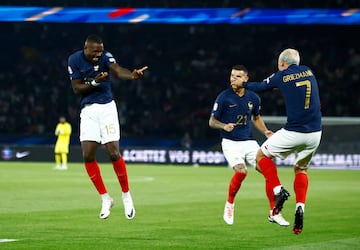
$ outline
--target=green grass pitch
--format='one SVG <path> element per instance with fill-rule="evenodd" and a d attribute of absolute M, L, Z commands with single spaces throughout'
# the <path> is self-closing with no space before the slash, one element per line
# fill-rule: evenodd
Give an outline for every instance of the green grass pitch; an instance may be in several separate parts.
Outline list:
<path fill-rule="evenodd" d="M 299 235 L 292 234 L 291 227 L 281 227 L 267 222 L 268 206 L 265 194 L 263 177 L 253 169 L 249 169 L 248 176 L 236 198 L 235 221 L 233 226 L 226 225 L 222 219 L 224 202 L 227 196 L 227 187 L 233 171 L 228 168 L 203 166 L 198 167 L 143 164 L 128 164 L 128 171 L 131 190 L 136 208 L 136 217 L 132 220 L 127 220 L 124 215 L 120 188 L 111 165 L 107 163 L 100 163 L 104 180 L 110 194 L 116 201 L 109 218 L 105 221 L 98 218 L 101 204 L 101 200 L 87 176 L 82 163 L 70 163 L 68 171 L 54 171 L 51 163 L 0 162 L 0 245 L 0 249 L 99 249 L 103 250 L 112 249 L 343 249 L 360 249 L 360 171 L 352 170 L 309 170 L 309 188 L 304 220 L 304 232 Z M 278 168 L 279 174 L 284 186 L 292 193 L 290 199 L 286 202 L 282 213 L 292 224 L 295 204 L 292 186 L 293 172 L 291 168 Z M 1 242 L 6 239 L 17 239 L 13 242 Z"/>

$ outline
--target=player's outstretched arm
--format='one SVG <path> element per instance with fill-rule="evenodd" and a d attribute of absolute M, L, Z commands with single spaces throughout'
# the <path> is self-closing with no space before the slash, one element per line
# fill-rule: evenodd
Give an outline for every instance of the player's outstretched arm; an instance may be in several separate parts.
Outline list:
<path fill-rule="evenodd" d="M 137 79 L 142 76 L 143 76 L 144 72 L 144 71 L 148 69 L 148 66 L 143 67 L 139 69 L 134 69 L 136 70 L 131 71 L 128 69 L 122 67 L 116 63 L 114 63 L 110 65 L 110 68 L 112 71 L 118 78 L 128 80 L 133 80 Z"/>

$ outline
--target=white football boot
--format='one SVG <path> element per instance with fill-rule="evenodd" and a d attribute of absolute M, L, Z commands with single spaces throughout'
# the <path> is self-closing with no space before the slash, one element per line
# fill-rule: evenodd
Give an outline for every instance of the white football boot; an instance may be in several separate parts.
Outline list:
<path fill-rule="evenodd" d="M 106 219 L 108 218 L 110 214 L 110 210 L 114 204 L 114 202 L 112 198 L 108 199 L 103 199 L 102 202 L 102 207 L 99 215 L 100 219 Z"/>
<path fill-rule="evenodd" d="M 281 214 L 282 213 L 280 213 L 276 215 L 272 215 L 272 211 L 270 211 L 270 214 L 268 218 L 268 221 L 272 223 L 275 223 L 281 226 L 289 226 L 290 224 L 289 222 L 285 220 Z"/>
<path fill-rule="evenodd" d="M 234 204 L 232 204 L 227 201 L 226 201 L 224 209 L 224 213 L 223 218 L 226 223 L 230 225 L 232 225 L 234 222 Z"/>
<path fill-rule="evenodd" d="M 122 193 L 122 197 L 124 206 L 124 209 L 125 217 L 130 220 L 131 218 L 132 220 L 135 216 L 135 210 L 132 198 L 130 192 L 125 192 L 127 193 Z"/>

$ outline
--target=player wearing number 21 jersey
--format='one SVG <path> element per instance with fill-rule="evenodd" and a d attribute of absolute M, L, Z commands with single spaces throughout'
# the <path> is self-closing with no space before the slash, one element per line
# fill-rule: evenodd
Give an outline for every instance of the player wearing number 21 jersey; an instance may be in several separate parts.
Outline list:
<path fill-rule="evenodd" d="M 247 174 L 247 166 L 255 167 L 256 154 L 259 148 L 259 145 L 252 135 L 252 124 L 263 134 L 267 137 L 272 136 L 272 131 L 268 130 L 260 115 L 260 110 L 261 102 L 259 96 L 253 91 L 247 90 L 240 86 L 240 83 L 248 81 L 248 71 L 244 65 L 236 65 L 232 67 L 230 78 L 230 86 L 232 87 L 221 92 L 216 99 L 213 108 L 209 121 L 209 127 L 220 130 L 221 144 L 224 155 L 230 167 L 234 170 L 234 174 L 230 181 L 228 192 L 228 196 L 225 205 L 223 219 L 228 224 L 233 224 L 234 220 L 235 197 L 241 186 L 241 185 Z M 277 223 L 283 226 L 287 226 L 290 224 L 279 214 L 274 217 L 270 212 L 269 221 Z M 274 195 L 272 191 L 266 183 L 268 197 L 271 211 L 274 205 Z"/>
<path fill-rule="evenodd" d="M 275 133 L 262 144 L 257 156 L 257 166 L 271 186 L 275 194 L 275 206 L 273 210 L 273 215 L 280 212 L 284 203 L 291 194 L 283 188 L 278 177 L 275 163 L 271 159 L 274 157 L 285 158 L 290 154 L 294 152 L 295 156 L 294 169 L 295 175 L 293 187 L 296 196 L 295 215 L 293 230 L 294 234 L 301 234 L 303 227 L 303 219 L 308 185 L 307 168 L 311 161 L 312 157 L 320 143 L 322 131 L 320 99 L 317 81 L 312 70 L 308 67 L 300 64 L 300 56 L 298 51 L 294 49 L 285 49 L 280 54 L 278 58 L 278 67 L 279 71 L 267 78 L 262 82 L 247 82 L 242 84 L 243 87 L 257 92 L 274 89 L 279 89 L 285 101 L 287 121 L 284 127 Z"/>

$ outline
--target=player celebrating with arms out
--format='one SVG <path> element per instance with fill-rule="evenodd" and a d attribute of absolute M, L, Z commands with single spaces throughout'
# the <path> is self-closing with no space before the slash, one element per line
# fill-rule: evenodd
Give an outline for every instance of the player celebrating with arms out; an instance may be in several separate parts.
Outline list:
<path fill-rule="evenodd" d="M 245 88 L 255 91 L 260 91 L 271 90 L 275 88 L 279 89 L 283 96 L 285 102 L 287 117 L 287 121 L 284 127 L 276 132 L 262 144 L 260 149 L 257 154 L 257 167 L 262 173 L 274 191 L 276 200 L 273 211 L 274 215 L 280 212 L 284 203 L 290 195 L 288 191 L 283 188 L 278 177 L 276 165 L 272 160 L 273 157 L 285 158 L 292 153 L 296 155 L 294 166 L 295 177 L 293 184 L 294 191 L 296 196 L 295 215 L 293 230 L 294 234 L 301 234 L 303 227 L 303 217 L 308 186 L 307 168 L 312 158 L 320 143 L 322 133 L 321 110 L 319 93 L 317 81 L 311 69 L 304 65 L 299 65 L 300 61 L 300 56 L 297 50 L 288 48 L 282 51 L 278 58 L 278 69 L 279 71 L 267 78 L 262 82 L 249 82 L 243 83 L 239 81 L 239 84 Z"/>
<path fill-rule="evenodd" d="M 248 70 L 242 65 L 236 65 L 231 68 L 230 83 L 231 87 L 223 91 L 217 96 L 209 121 L 209 127 L 220 130 L 221 144 L 224 155 L 229 165 L 235 172 L 230 181 L 227 200 L 225 204 L 223 218 L 226 223 L 231 225 L 234 221 L 234 204 L 235 197 L 241 185 L 247 174 L 247 170 L 246 163 L 254 167 L 256 164 L 255 160 L 259 145 L 253 137 L 252 132 L 252 123 L 263 134 L 267 137 L 272 136 L 272 131 L 269 131 L 260 115 L 260 107 L 261 102 L 260 98 L 257 94 L 242 87 L 240 83 L 248 81 Z M 274 194 L 267 181 L 266 183 L 266 191 L 270 206 L 270 213 L 268 220 L 283 226 L 287 226 L 290 224 L 280 214 L 272 215 L 272 209 L 274 206 Z"/>
<path fill-rule="evenodd" d="M 112 74 L 119 78 L 127 80 L 135 80 L 142 76 L 148 66 L 131 71 L 120 66 L 110 52 L 105 51 L 102 39 L 96 35 L 91 35 L 86 38 L 84 49 L 78 51 L 69 56 L 68 61 L 68 70 L 72 86 L 74 93 L 81 96 L 80 103 L 81 107 L 80 120 L 80 138 L 84 162 L 87 173 L 102 199 L 102 206 L 99 217 L 105 220 L 110 214 L 110 210 L 113 205 L 113 199 L 108 193 L 103 181 L 98 164 L 96 160 L 96 151 L 99 144 L 103 144 L 105 147 L 121 186 L 125 215 L 126 219 L 133 219 L 135 215 L 135 210 L 129 189 L 128 178 L 125 161 L 120 154 L 119 144 L 120 134 L 120 128 L 117 108 L 112 96 L 111 85 L 111 80 Z"/>

